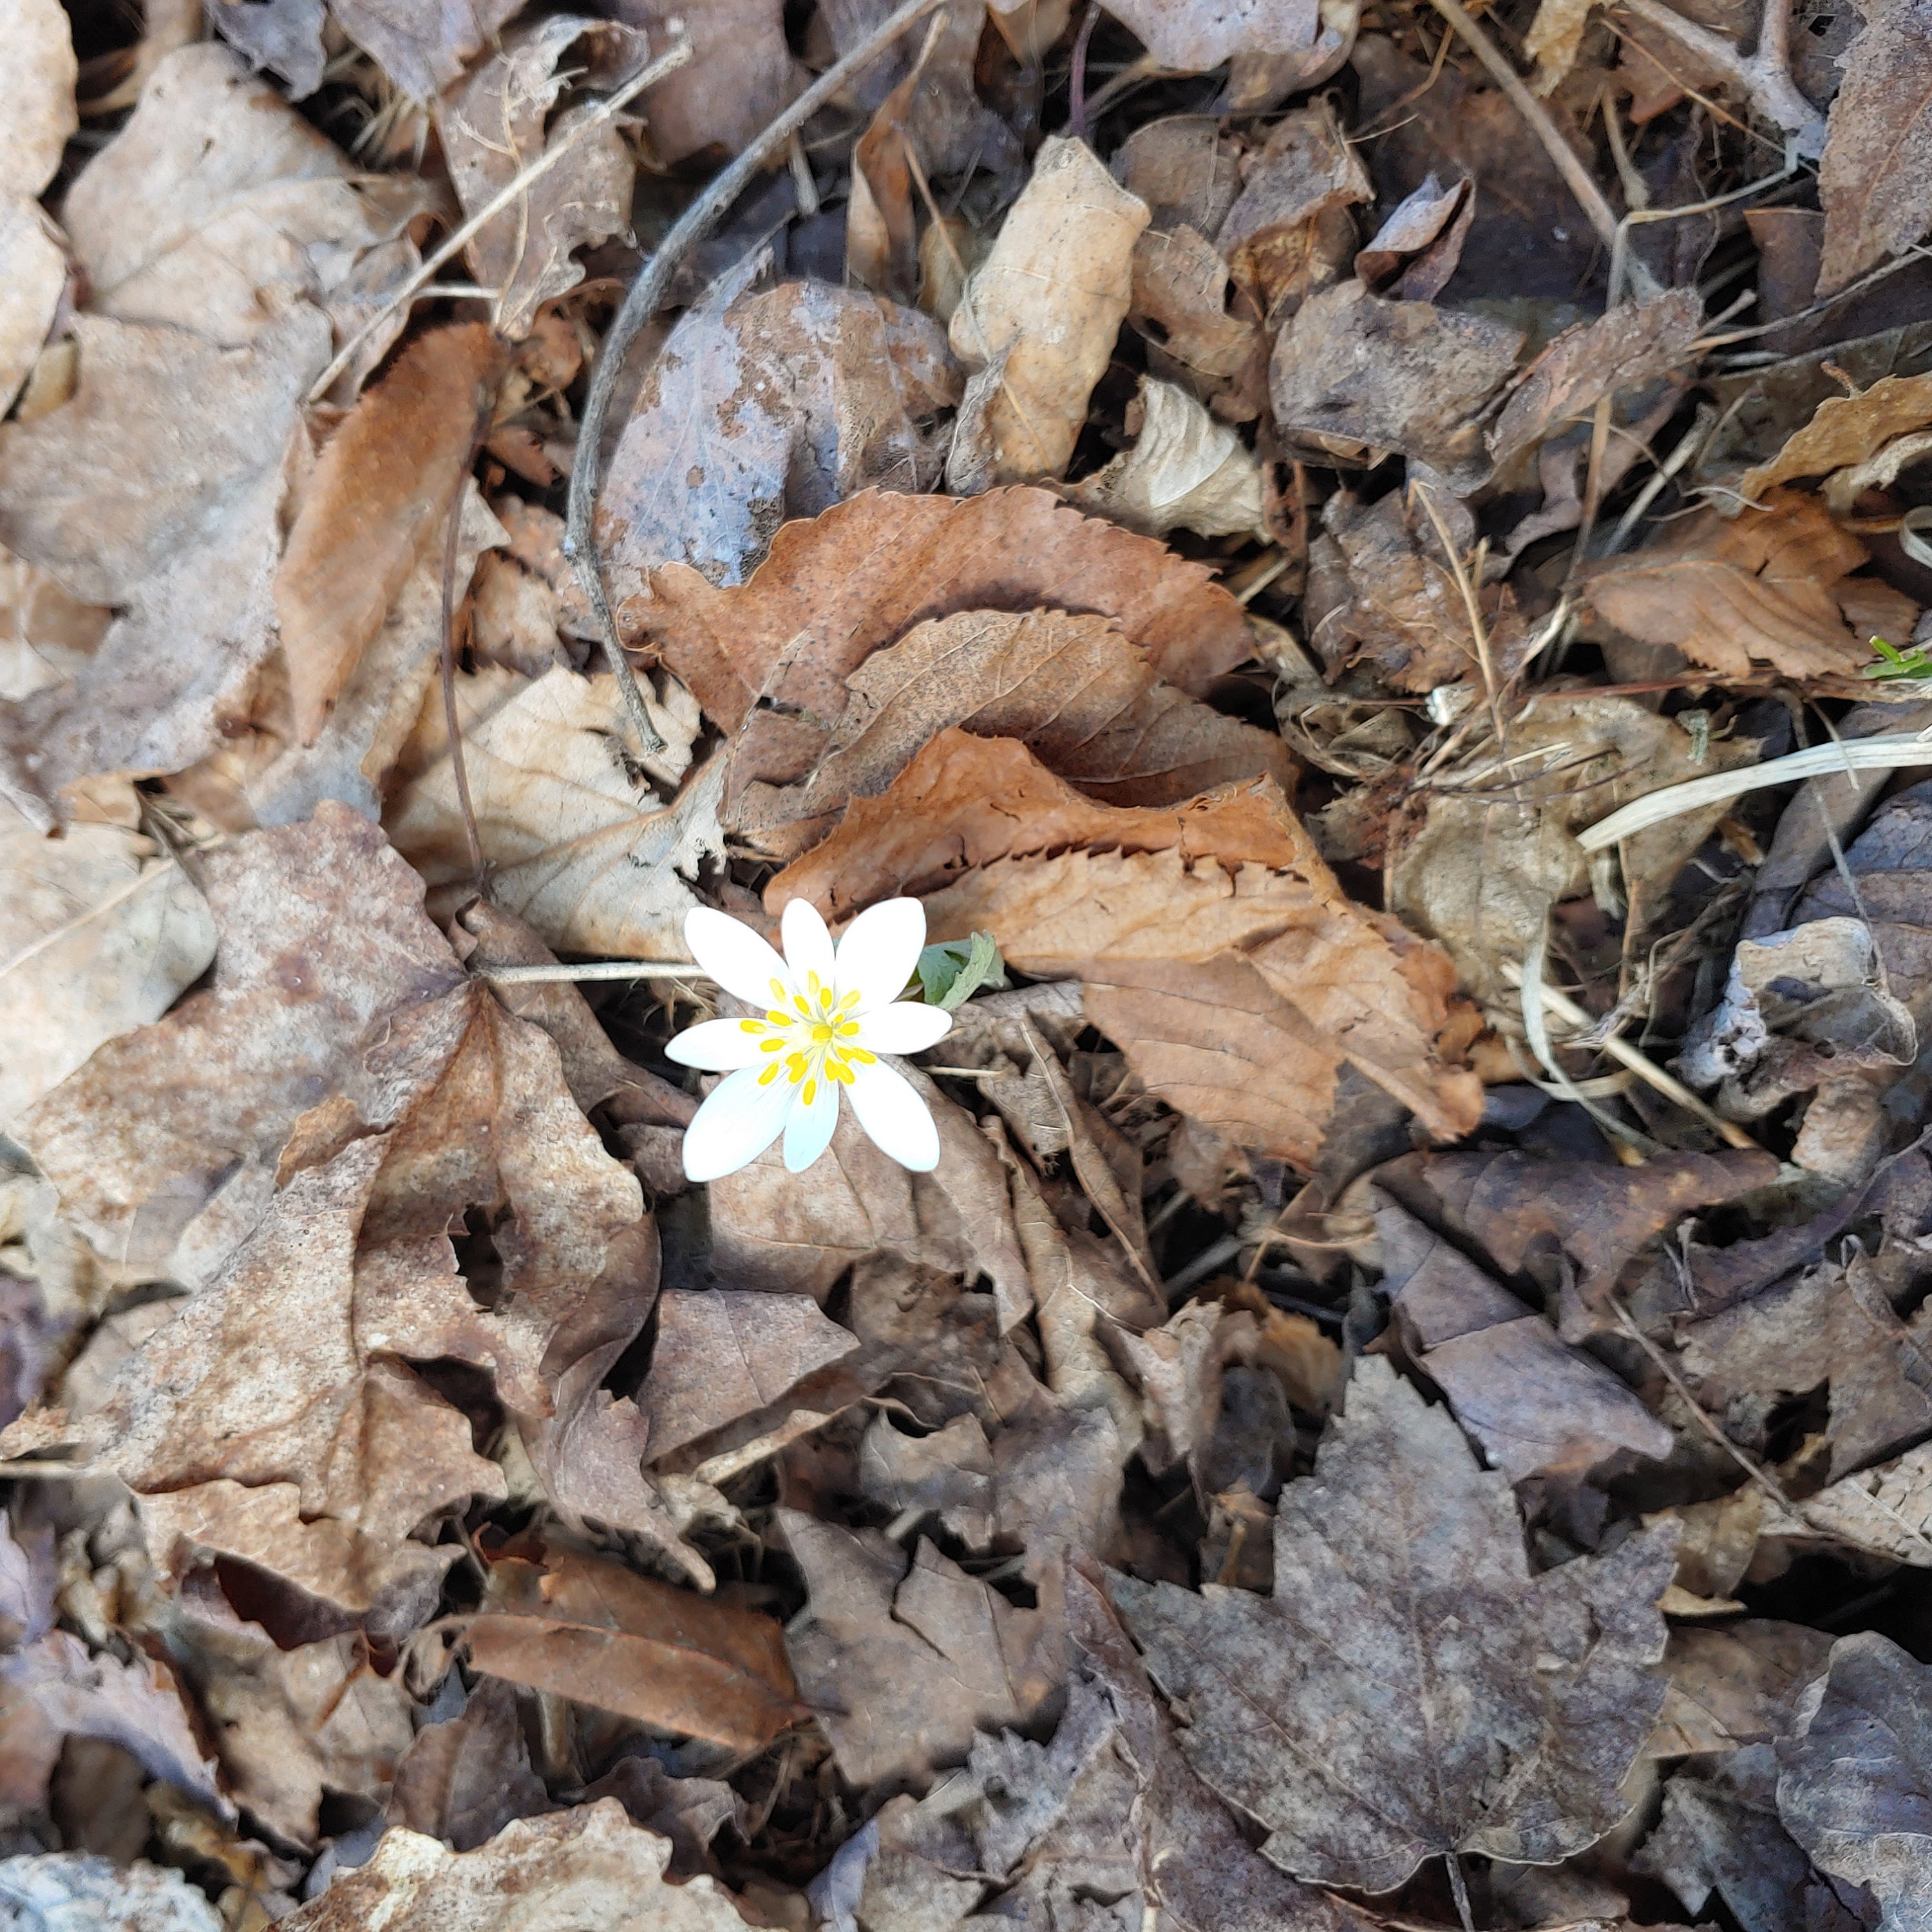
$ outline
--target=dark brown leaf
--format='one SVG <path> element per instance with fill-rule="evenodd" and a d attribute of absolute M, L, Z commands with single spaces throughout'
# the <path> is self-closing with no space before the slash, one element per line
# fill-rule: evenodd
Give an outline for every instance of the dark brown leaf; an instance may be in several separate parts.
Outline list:
<path fill-rule="evenodd" d="M 1826 146 L 1820 164 L 1820 196 L 1826 215 L 1825 242 L 1816 290 L 1820 296 L 1834 292 L 1888 255 L 1902 254 L 1921 238 L 1932 221 L 1932 11 L 1924 0 L 1874 0 L 1863 11 L 1867 22 L 1845 59 L 1844 78 L 1831 108 Z"/>

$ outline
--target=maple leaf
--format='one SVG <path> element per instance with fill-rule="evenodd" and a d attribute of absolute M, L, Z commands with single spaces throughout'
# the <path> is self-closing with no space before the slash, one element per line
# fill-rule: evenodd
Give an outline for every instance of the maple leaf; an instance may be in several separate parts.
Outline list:
<path fill-rule="evenodd" d="M 1199 1593 L 1115 1576 L 1108 1587 L 1158 1685 L 1192 1714 L 1180 1748 L 1204 1780 L 1268 1832 L 1264 1852 L 1298 1878 L 1380 1892 L 1402 1883 L 1425 1858 L 1468 1851 L 1520 1862 L 1550 1863 L 1585 1848 L 1624 1815 L 1621 1784 L 1663 1700 L 1664 1622 L 1654 1605 L 1671 1576 L 1674 1533 L 1640 1533 L 1611 1555 L 1531 1576 L 1506 1477 L 1480 1472 L 1446 1412 L 1430 1408 L 1384 1361 L 1362 1360 L 1312 1477 L 1285 1486 L 1277 1514 L 1273 1598 L 1206 1584 Z"/>

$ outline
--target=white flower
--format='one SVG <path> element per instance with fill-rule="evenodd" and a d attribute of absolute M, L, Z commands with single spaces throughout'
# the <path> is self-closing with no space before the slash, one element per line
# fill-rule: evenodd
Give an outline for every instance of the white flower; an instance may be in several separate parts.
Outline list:
<path fill-rule="evenodd" d="M 836 949 L 820 914 L 802 899 L 788 903 L 781 922 L 784 958 L 747 926 L 720 912 L 699 908 L 686 915 L 685 938 L 698 964 L 736 998 L 766 1009 L 762 1017 L 706 1022 L 676 1034 L 665 1050 L 673 1061 L 728 1075 L 704 1102 L 683 1136 L 684 1170 L 692 1181 L 710 1181 L 748 1165 L 782 1132 L 784 1166 L 795 1174 L 809 1168 L 826 1150 L 836 1125 L 842 1088 L 862 1129 L 882 1150 L 910 1170 L 931 1172 L 939 1160 L 938 1132 L 928 1107 L 910 1084 L 878 1056 L 922 1051 L 950 1031 L 952 1016 L 941 1009 L 896 999 L 910 978 L 925 941 L 926 916 L 918 901 L 901 897 L 870 908 L 854 921 Z"/>

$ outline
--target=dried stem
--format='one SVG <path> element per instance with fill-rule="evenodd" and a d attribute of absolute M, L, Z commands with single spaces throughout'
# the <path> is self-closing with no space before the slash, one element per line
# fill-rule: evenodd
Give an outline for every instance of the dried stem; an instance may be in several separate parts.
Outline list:
<path fill-rule="evenodd" d="M 475 976 L 496 984 L 511 984 L 675 979 L 710 981 L 712 976 L 692 962 L 641 960 L 480 968 Z"/>
<path fill-rule="evenodd" d="M 467 484 L 487 436 L 495 404 L 496 387 L 485 381 L 478 382 L 472 439 L 451 506 L 446 533 L 442 574 L 440 676 L 453 777 L 478 895 L 486 896 L 486 866 L 470 787 L 455 695 L 455 570 Z"/>
<path fill-rule="evenodd" d="M 768 160 L 857 73 L 874 62 L 910 28 L 940 4 L 940 0 L 907 0 L 853 51 L 830 68 L 716 176 L 682 215 L 638 274 L 600 347 L 580 422 L 570 482 L 563 554 L 572 562 L 596 618 L 602 649 L 643 749 L 648 754 L 663 748 L 617 634 L 591 531 L 601 481 L 602 440 L 619 372 L 636 337 L 664 301 L 677 266 L 736 201 Z"/>
<path fill-rule="evenodd" d="M 1736 82 L 1747 94 L 1755 111 L 1795 139 L 1800 157 L 1815 160 L 1823 152 L 1826 120 L 1798 88 L 1790 74 L 1789 46 L 1791 0 L 1767 0 L 1757 49 L 1747 58 L 1730 40 L 1681 16 L 1660 0 L 1618 0 L 1623 10 L 1664 32 Z"/>

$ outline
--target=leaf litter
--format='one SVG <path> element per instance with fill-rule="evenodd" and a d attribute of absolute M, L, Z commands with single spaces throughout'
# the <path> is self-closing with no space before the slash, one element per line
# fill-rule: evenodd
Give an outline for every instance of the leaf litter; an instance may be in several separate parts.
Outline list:
<path fill-rule="evenodd" d="M 284 0 L 208 11 L 15 0 L 0 92 L 0 1893 L 48 1923 L 160 1928 L 616 1923 L 934 1932 L 961 1927 L 1892 1929 L 1924 1923 L 1932 1550 L 1932 1164 L 1922 1145 L 1932 961 L 1928 791 L 1906 763 L 1927 724 L 1932 151 L 1922 8 L 1108 0 L 442 8 Z M 771 938 L 914 899 L 928 942 L 910 987 L 952 1025 L 901 1068 L 940 1156 L 913 1172 L 848 1117 L 803 1175 L 779 1149 L 694 1184 L 681 1149 L 708 1084 L 665 1048 L 690 1024 L 748 1016 L 686 941 L 700 909 Z M 644 273 L 664 300 L 609 354 L 619 304 Z M 788 139 L 770 130 L 820 75 L 826 98 Z"/>

